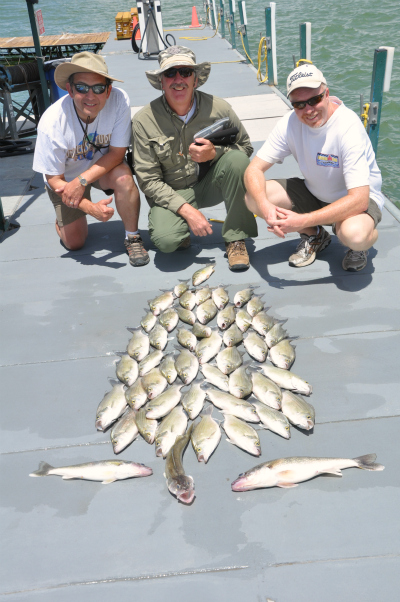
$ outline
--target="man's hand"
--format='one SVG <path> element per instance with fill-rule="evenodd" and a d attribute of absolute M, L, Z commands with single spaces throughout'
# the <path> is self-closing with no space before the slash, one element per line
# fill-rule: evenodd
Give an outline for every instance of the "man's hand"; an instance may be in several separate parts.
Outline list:
<path fill-rule="evenodd" d="M 84 196 L 85 188 L 79 181 L 78 178 L 76 178 L 70 182 L 66 182 L 60 187 L 54 191 L 62 197 L 62 202 L 68 206 L 72 208 L 77 208 L 83 197 Z"/>
<path fill-rule="evenodd" d="M 194 235 L 199 236 L 206 236 L 212 234 L 213 230 L 211 225 L 208 221 L 200 211 L 193 207 L 189 203 L 185 203 L 177 210 L 177 214 L 185 219 Z"/>
<path fill-rule="evenodd" d="M 281 238 L 285 238 L 285 234 L 281 227 L 281 217 L 284 217 L 283 210 L 280 208 L 268 203 L 267 209 L 263 212 L 263 216 L 268 226 L 268 230 L 273 233 L 277 236 Z"/>
<path fill-rule="evenodd" d="M 276 208 L 277 215 L 275 220 L 272 218 L 270 222 L 268 222 L 271 227 L 278 227 L 281 232 L 285 234 L 291 232 L 300 232 L 307 228 L 306 217 L 307 214 L 300 214 L 284 208 Z"/>
<path fill-rule="evenodd" d="M 216 151 L 214 145 L 208 140 L 203 138 L 199 138 L 194 141 L 199 145 L 192 143 L 189 147 L 188 151 L 192 160 L 198 163 L 209 161 L 214 159 L 216 155 Z"/>
<path fill-rule="evenodd" d="M 114 213 L 114 209 L 108 206 L 112 201 L 112 196 L 107 199 L 103 199 L 95 203 L 90 203 L 87 212 L 92 216 L 98 220 L 104 222 L 108 221 L 112 217 Z"/>

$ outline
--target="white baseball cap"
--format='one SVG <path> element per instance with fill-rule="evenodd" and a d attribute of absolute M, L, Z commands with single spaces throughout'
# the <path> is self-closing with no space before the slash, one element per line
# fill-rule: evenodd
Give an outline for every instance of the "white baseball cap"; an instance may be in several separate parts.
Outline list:
<path fill-rule="evenodd" d="M 310 88 L 318 88 L 322 83 L 326 84 L 326 80 L 323 75 L 323 73 L 312 64 L 303 64 L 293 70 L 289 75 L 287 79 L 287 97 L 296 89 L 301 87 Z"/>

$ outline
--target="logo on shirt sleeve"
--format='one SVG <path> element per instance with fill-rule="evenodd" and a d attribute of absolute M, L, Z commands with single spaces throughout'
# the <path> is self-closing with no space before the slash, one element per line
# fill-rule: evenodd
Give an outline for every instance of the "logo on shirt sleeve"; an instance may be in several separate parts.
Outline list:
<path fill-rule="evenodd" d="M 317 153 L 316 160 L 316 164 L 322 166 L 328 167 L 339 168 L 339 160 L 338 156 L 334 155 L 328 154 Z"/>

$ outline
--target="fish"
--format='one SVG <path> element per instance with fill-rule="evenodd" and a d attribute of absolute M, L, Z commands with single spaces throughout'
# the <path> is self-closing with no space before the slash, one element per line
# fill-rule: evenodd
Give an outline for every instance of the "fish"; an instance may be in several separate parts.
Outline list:
<path fill-rule="evenodd" d="M 201 370 L 204 376 L 206 381 L 212 384 L 218 388 L 226 392 L 230 391 L 229 390 L 229 380 L 227 375 L 222 372 L 217 366 L 212 365 L 208 363 L 202 364 Z"/>
<path fill-rule="evenodd" d="M 224 344 L 228 347 L 232 347 L 235 345 L 240 344 L 243 340 L 243 336 L 242 332 L 238 327 L 236 323 L 234 323 L 224 332 L 223 336 L 223 340 Z"/>
<path fill-rule="evenodd" d="M 217 331 L 212 331 L 211 336 L 207 338 L 202 339 L 197 343 L 195 353 L 198 359 L 200 364 L 204 364 L 210 361 L 219 351 L 222 345 L 222 339 Z"/>
<path fill-rule="evenodd" d="M 179 303 L 183 308 L 191 311 L 196 305 L 196 297 L 195 295 L 192 291 L 188 290 L 179 298 Z"/>
<path fill-rule="evenodd" d="M 180 344 L 184 347 L 188 349 L 193 352 L 195 350 L 197 343 L 197 339 L 195 335 L 190 331 L 186 329 L 182 328 L 177 330 L 177 339 Z"/>
<path fill-rule="evenodd" d="M 140 324 L 145 332 L 148 333 L 150 332 L 156 323 L 157 319 L 157 318 L 152 312 L 148 312 L 141 320 Z"/>
<path fill-rule="evenodd" d="M 146 416 L 146 410 L 143 406 L 136 414 L 136 422 L 139 432 L 146 442 L 151 445 L 154 443 L 156 430 L 158 425 L 157 420 L 153 419 L 148 419 Z"/>
<path fill-rule="evenodd" d="M 217 288 L 213 289 L 212 294 L 212 298 L 215 304 L 219 310 L 221 310 L 226 306 L 229 301 L 229 296 L 227 292 L 224 287 L 220 284 Z"/>
<path fill-rule="evenodd" d="M 310 430 L 314 427 L 315 421 L 315 410 L 313 406 L 297 395 L 289 391 L 284 390 L 282 393 L 282 399 L 281 404 L 283 413 L 289 420 L 294 425 L 305 430 Z"/>
<path fill-rule="evenodd" d="M 249 355 L 255 359 L 260 362 L 265 362 L 268 352 L 268 348 L 264 340 L 256 333 L 252 331 L 248 333 L 244 340 L 243 344 Z"/>
<path fill-rule="evenodd" d="M 236 316 L 235 320 L 237 325 L 241 331 L 242 332 L 246 332 L 251 325 L 252 323 L 252 318 L 245 309 L 241 308 L 236 314 Z"/>
<path fill-rule="evenodd" d="M 284 339 L 269 349 L 269 352 L 267 358 L 276 366 L 282 369 L 286 370 L 290 369 L 295 360 L 296 355 L 295 350 L 295 346 L 291 344 L 290 339 Z"/>
<path fill-rule="evenodd" d="M 211 328 L 200 324 L 201 323 L 195 322 L 192 329 L 192 333 L 198 338 L 207 338 L 211 336 L 212 330 Z"/>
<path fill-rule="evenodd" d="M 81 479 L 95 481 L 100 481 L 104 484 L 108 484 L 120 480 L 129 478 L 149 476 L 153 473 L 152 469 L 141 464 L 119 460 L 106 460 L 104 461 L 91 462 L 74 465 L 58 467 L 54 467 L 45 462 L 40 462 L 38 470 L 30 474 L 31 477 L 39 477 L 51 475 L 62 476 L 63 480 L 76 479 Z"/>
<path fill-rule="evenodd" d="M 216 357 L 216 362 L 219 369 L 224 375 L 228 375 L 238 368 L 243 362 L 242 357 L 243 353 L 238 351 L 239 350 L 235 347 L 228 347 L 218 353 Z"/>
<path fill-rule="evenodd" d="M 150 347 L 150 341 L 148 335 L 142 331 L 140 327 L 135 328 L 127 328 L 133 335 L 128 344 L 126 350 L 128 354 L 138 362 L 139 362 L 149 353 Z"/>
<path fill-rule="evenodd" d="M 195 292 L 196 304 L 199 305 L 203 303 L 207 300 L 211 298 L 212 294 L 212 291 L 208 285 L 206 285 L 206 286 L 200 289 L 199 289 Z"/>
<path fill-rule="evenodd" d="M 217 324 L 221 330 L 225 330 L 231 326 L 235 322 L 236 314 L 233 305 L 227 305 L 225 308 L 218 312 L 217 319 Z"/>
<path fill-rule="evenodd" d="M 198 373 L 199 367 L 199 362 L 196 356 L 186 349 L 182 349 L 179 354 L 175 361 L 175 367 L 178 374 L 183 383 L 186 385 L 190 384 L 196 377 Z"/>
<path fill-rule="evenodd" d="M 139 372 L 138 364 L 135 359 L 131 358 L 130 355 L 122 352 L 116 352 L 116 355 L 120 356 L 120 360 L 116 366 L 116 375 L 119 380 L 129 387 L 138 379 Z"/>
<path fill-rule="evenodd" d="M 289 488 L 296 487 L 298 483 L 308 480 L 321 474 L 330 474 L 342 476 L 341 470 L 352 467 L 355 467 L 366 470 L 379 471 L 385 470 L 383 465 L 375 463 L 376 458 L 376 454 L 368 454 L 353 459 L 333 458 L 303 457 L 291 457 L 272 460 L 259 465 L 240 475 L 231 485 L 232 491 L 245 491 L 260 488 L 277 486 L 284 488 Z"/>
<path fill-rule="evenodd" d="M 287 331 L 281 326 L 288 320 L 284 320 L 278 322 L 269 330 L 265 336 L 265 341 L 269 348 L 273 347 L 288 336 Z"/>
<path fill-rule="evenodd" d="M 129 408 L 112 428 L 110 432 L 110 436 L 115 455 L 119 453 L 129 445 L 138 437 L 139 433 L 136 423 L 136 411 Z"/>
<path fill-rule="evenodd" d="M 182 405 L 189 416 L 190 419 L 193 420 L 197 417 L 203 408 L 205 399 L 206 393 L 202 388 L 200 382 L 194 382 L 188 391 L 183 394 L 181 401 Z"/>
<path fill-rule="evenodd" d="M 209 405 L 204 411 L 201 416 L 201 420 L 195 427 L 191 435 L 191 442 L 199 462 L 207 463 L 210 457 L 215 450 L 219 443 L 221 438 L 221 431 L 219 425 L 212 417 L 213 406 Z"/>
<path fill-rule="evenodd" d="M 160 373 L 166 378 L 167 382 L 171 385 L 176 379 L 178 375 L 175 366 L 175 360 L 174 353 L 172 352 L 165 355 L 159 367 Z"/>
<path fill-rule="evenodd" d="M 259 401 L 256 400 L 252 402 L 263 425 L 269 430 L 278 434 L 286 439 L 290 439 L 290 425 L 286 416 L 277 410 L 270 407 Z"/>
<path fill-rule="evenodd" d="M 146 412 L 146 418 L 151 419 L 158 419 L 165 416 L 180 402 L 181 396 L 181 388 L 185 385 L 172 385 L 165 391 L 147 403 L 144 409 Z"/>
<path fill-rule="evenodd" d="M 166 347 L 168 340 L 173 340 L 168 338 L 168 334 L 166 330 L 160 324 L 156 324 L 152 330 L 149 335 L 149 341 L 151 346 L 157 349 L 162 351 Z"/>
<path fill-rule="evenodd" d="M 159 365 L 163 357 L 163 351 L 157 350 L 148 355 L 140 362 L 138 367 L 139 369 L 139 375 L 142 376 L 144 375 L 154 368 Z"/>
<path fill-rule="evenodd" d="M 259 418 L 256 411 L 255 407 L 250 403 L 245 400 L 236 397 L 230 394 L 203 385 L 206 391 L 207 397 L 215 406 L 225 412 L 233 415 L 249 422 L 259 422 Z"/>
<path fill-rule="evenodd" d="M 222 425 L 228 437 L 227 441 L 237 446 L 251 454 L 257 456 L 261 456 L 261 449 L 259 437 L 255 429 L 239 418 L 233 415 L 227 414 L 224 413 L 225 419 Z"/>
<path fill-rule="evenodd" d="M 198 321 L 203 325 L 208 323 L 214 318 L 218 311 L 217 307 L 212 299 L 209 299 L 197 307 L 196 314 Z"/>
<path fill-rule="evenodd" d="M 260 288 L 256 286 L 252 286 L 237 292 L 234 297 L 233 304 L 238 308 L 242 307 L 250 300 L 254 293 L 254 288 Z"/>
<path fill-rule="evenodd" d="M 168 308 L 160 314 L 159 318 L 159 322 L 161 326 L 165 328 L 168 333 L 172 331 L 178 324 L 179 318 L 178 314 L 174 308 Z"/>
<path fill-rule="evenodd" d="M 174 289 L 173 290 L 174 295 L 178 298 L 183 294 L 189 289 L 189 279 L 185 280 L 179 280 L 179 284 L 175 285 Z"/>
<path fill-rule="evenodd" d="M 110 384 L 113 385 L 111 391 L 107 392 L 98 406 L 96 413 L 96 417 L 95 426 L 97 430 L 102 431 L 106 430 L 109 426 L 123 414 L 127 406 L 127 401 L 126 401 L 124 384 L 119 381 L 110 380 Z"/>
<path fill-rule="evenodd" d="M 266 405 L 274 409 L 279 410 L 281 409 L 282 392 L 280 388 L 277 384 L 267 377 L 255 370 L 252 370 L 250 375 L 252 382 L 252 391 L 257 400 Z"/>
<path fill-rule="evenodd" d="M 284 370 L 264 363 L 260 367 L 265 375 L 276 383 L 279 387 L 293 391 L 300 394 L 309 395 L 312 393 L 312 385 L 311 385 L 300 377 L 288 370 Z"/>
<path fill-rule="evenodd" d="M 242 365 L 233 372 L 231 374 L 229 378 L 229 391 L 232 395 L 241 399 L 249 395 L 252 391 L 252 381 L 248 374 L 246 369 L 246 365 Z"/>
<path fill-rule="evenodd" d="M 257 296 L 255 296 L 251 298 L 247 304 L 246 309 L 248 313 L 252 318 L 258 313 L 264 309 L 264 307 L 265 303 L 261 300 L 261 297 Z"/>
<path fill-rule="evenodd" d="M 172 291 L 164 291 L 163 293 L 152 300 L 148 300 L 149 307 L 154 315 L 157 316 L 162 312 L 173 305 L 175 297 Z"/>
<path fill-rule="evenodd" d="M 273 317 L 268 314 L 266 310 L 264 310 L 256 314 L 252 319 L 251 327 L 260 335 L 265 337 L 271 328 L 276 324 L 277 320 Z"/>
<path fill-rule="evenodd" d="M 185 433 L 187 426 L 188 420 L 184 410 L 183 410 L 182 406 L 177 406 L 161 421 L 157 428 L 155 436 L 155 442 L 156 456 L 165 458 L 175 441 L 178 435 L 182 435 Z"/>
<path fill-rule="evenodd" d="M 137 410 L 145 404 L 147 400 L 147 391 L 143 388 L 141 378 L 139 378 L 134 384 L 125 391 L 125 397 L 128 404 L 132 409 Z"/>
<path fill-rule="evenodd" d="M 153 399 L 159 395 L 164 391 L 168 384 L 166 378 L 163 376 L 158 368 L 154 368 L 149 372 L 141 377 L 141 382 L 143 389 L 147 392 L 147 396 L 149 400 Z"/>
<path fill-rule="evenodd" d="M 192 278 L 192 282 L 193 286 L 198 286 L 208 279 L 209 279 L 215 270 L 215 264 L 207 264 L 206 266 L 198 270 L 193 274 Z"/>
<path fill-rule="evenodd" d="M 180 320 L 183 322 L 193 326 L 195 324 L 196 320 L 195 314 L 191 311 L 178 306 L 176 309 L 176 311 L 178 315 Z"/>
<path fill-rule="evenodd" d="M 186 475 L 183 466 L 182 461 L 184 452 L 190 440 L 194 424 L 192 424 L 184 435 L 178 436 L 174 444 L 168 453 L 166 458 L 165 469 L 165 475 L 169 491 L 180 501 L 186 504 L 190 504 L 193 500 L 195 496 L 195 491 L 194 480 L 190 475 Z"/>

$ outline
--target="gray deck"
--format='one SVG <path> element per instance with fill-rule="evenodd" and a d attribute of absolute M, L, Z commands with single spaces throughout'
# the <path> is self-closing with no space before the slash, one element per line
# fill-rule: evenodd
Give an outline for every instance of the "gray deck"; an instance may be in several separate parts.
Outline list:
<path fill-rule="evenodd" d="M 1 597 L 12 602 L 128 601 L 192 600 L 304 602 L 312 601 L 393 601 L 400 585 L 399 538 L 399 363 L 400 223 L 385 210 L 376 248 L 370 251 L 367 269 L 356 275 L 341 270 L 343 248 L 335 239 L 312 266 L 299 270 L 288 267 L 287 258 L 296 245 L 295 234 L 281 242 L 259 221 L 259 237 L 248 244 L 252 268 L 236 275 L 228 270 L 218 223 L 208 240 L 196 240 L 189 251 L 165 256 L 150 247 L 151 263 L 144 268 L 130 268 L 122 247 L 123 227 L 117 216 L 105 225 L 91 220 L 86 248 L 74 253 L 65 250 L 55 235 L 53 210 L 44 192 L 41 177 L 32 173 L 29 155 L 17 159 L 2 159 L 0 197 L 16 211 L 13 218 L 21 227 L 2 236 L 0 252 L 1 280 L 1 502 L 2 524 Z M 246 283 L 258 284 L 274 316 L 287 319 L 289 334 L 299 336 L 294 370 L 314 385 L 315 430 L 307 434 L 293 427 L 289 442 L 267 431 L 261 433 L 262 456 L 259 461 L 224 440 L 206 466 L 198 463 L 191 447 L 185 454 L 184 465 L 195 481 L 197 498 L 189 508 L 177 502 L 166 490 L 163 461 L 155 457 L 154 448 L 139 439 L 118 457 L 152 466 L 154 476 L 106 485 L 86 481 L 64 481 L 59 478 L 33 479 L 28 477 L 42 459 L 56 466 L 114 457 L 108 433 L 95 432 L 95 410 L 115 372 L 113 351 L 124 350 L 130 336 L 125 327 L 138 325 L 147 301 L 161 288 L 169 288 L 212 259 L 218 263 L 210 284 L 228 283 L 232 294 Z M 345 470 L 342 478 L 323 476 L 288 490 L 276 488 L 238 494 L 231 491 L 230 483 L 238 474 L 267 459 L 297 455 L 353 457 L 373 452 L 386 467 L 384 472 Z M 231 99 L 258 148 L 276 117 L 287 109 L 270 88 L 258 85 L 253 70 L 241 63 L 215 64 L 204 90 Z M 129 42 L 109 41 L 103 50 L 112 74 L 123 79 L 133 107 L 139 107 L 157 97 L 142 72 L 156 67 L 156 61 L 140 62 L 129 50 Z M 183 42 L 195 50 L 199 60 L 234 60 L 239 57 L 218 37 L 204 42 Z M 139 220 L 143 237 L 149 247 L 145 203 Z M 297 174 L 294 162 L 285 162 L 275 174 Z M 224 210 L 218 207 L 207 211 L 206 216 L 223 218 Z"/>

